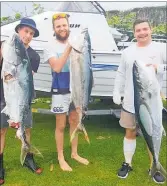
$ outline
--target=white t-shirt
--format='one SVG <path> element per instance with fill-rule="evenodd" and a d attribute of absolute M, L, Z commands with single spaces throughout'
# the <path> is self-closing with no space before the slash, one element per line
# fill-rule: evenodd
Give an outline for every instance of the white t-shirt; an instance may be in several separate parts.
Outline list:
<path fill-rule="evenodd" d="M 146 64 L 158 64 L 157 74 L 157 78 L 159 82 L 161 87 L 162 87 L 163 76 L 164 72 L 166 69 L 166 46 L 167 45 L 156 42 L 151 42 L 148 46 L 144 47 L 138 47 L 135 42 L 134 44 L 124 50 L 122 54 L 121 62 L 118 69 L 115 81 L 114 91 L 116 91 L 120 92 L 124 84 L 124 98 L 123 103 L 122 105 L 124 109 L 132 113 L 135 113 L 134 102 L 134 96 L 133 77 L 132 70 L 133 64 L 135 60 L 138 60 Z"/>
<path fill-rule="evenodd" d="M 57 73 L 52 70 L 52 88 L 51 90 L 53 94 L 60 94 L 69 93 L 70 91 L 70 58 L 68 58 L 62 69 L 60 73 Z M 59 58 L 64 52 L 67 46 L 67 44 L 65 44 L 61 43 L 56 40 L 52 40 L 54 41 L 50 41 L 46 48 L 45 47 L 44 54 L 44 63 L 48 63 L 49 59 L 52 57 L 54 57 Z"/>
<path fill-rule="evenodd" d="M 44 63 L 48 63 L 48 60 L 52 57 L 54 57 L 59 58 L 62 54 L 63 52 L 64 54 L 65 49 L 67 46 L 67 44 L 62 43 L 58 42 L 55 38 L 55 40 L 49 41 L 49 42 L 45 48 L 44 51 Z"/>

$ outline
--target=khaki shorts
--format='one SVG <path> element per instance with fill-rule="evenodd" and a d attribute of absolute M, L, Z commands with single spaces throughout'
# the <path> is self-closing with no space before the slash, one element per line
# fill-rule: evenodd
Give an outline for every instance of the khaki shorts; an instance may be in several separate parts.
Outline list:
<path fill-rule="evenodd" d="M 121 127 L 125 128 L 134 129 L 136 128 L 136 124 L 135 115 L 134 114 L 129 112 L 124 109 L 121 110 L 121 114 L 120 121 L 119 122 Z"/>

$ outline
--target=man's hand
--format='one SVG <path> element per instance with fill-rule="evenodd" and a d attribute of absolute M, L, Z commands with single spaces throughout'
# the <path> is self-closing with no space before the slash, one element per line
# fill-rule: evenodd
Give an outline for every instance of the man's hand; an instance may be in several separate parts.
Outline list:
<path fill-rule="evenodd" d="M 158 65 L 156 64 L 146 64 L 146 66 L 153 66 L 155 70 L 156 74 L 157 73 L 157 69 Z"/>
<path fill-rule="evenodd" d="M 85 35 L 81 35 L 77 36 L 70 36 L 68 40 L 68 43 L 71 47 L 79 52 L 82 52 L 83 48 L 84 41 L 84 37 L 83 36 Z"/>
<path fill-rule="evenodd" d="M 122 104 L 121 103 L 121 96 L 119 92 L 118 91 L 114 91 L 113 94 L 113 102 L 118 105 Z"/>
<path fill-rule="evenodd" d="M 14 77 L 10 74 L 6 75 L 5 76 L 5 80 L 9 80 L 13 78 Z"/>

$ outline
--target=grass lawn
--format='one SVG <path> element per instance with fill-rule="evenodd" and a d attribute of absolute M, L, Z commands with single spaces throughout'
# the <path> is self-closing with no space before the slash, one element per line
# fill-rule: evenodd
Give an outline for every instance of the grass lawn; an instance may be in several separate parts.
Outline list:
<path fill-rule="evenodd" d="M 55 142 L 54 138 L 55 120 L 54 115 L 50 115 L 34 114 L 34 126 L 32 132 L 32 144 L 36 146 L 43 154 L 44 158 L 36 157 L 35 158 L 39 165 L 44 168 L 44 172 L 39 176 L 34 174 L 25 168 L 21 167 L 19 159 L 20 153 L 20 141 L 14 138 L 15 134 L 15 131 L 11 129 L 8 130 L 6 141 L 6 147 L 4 155 L 4 160 L 6 171 L 6 186 L 152 186 L 156 185 L 148 175 L 147 171 L 149 167 L 149 160 L 144 140 L 141 136 L 137 138 L 137 145 L 136 152 L 133 159 L 133 170 L 127 179 L 119 179 L 116 174 L 124 158 L 122 144 L 123 146 L 124 130 L 119 125 L 118 120 L 111 116 L 91 116 L 85 120 L 85 125 L 88 132 L 91 143 L 89 146 L 81 134 L 79 137 L 79 153 L 80 155 L 89 159 L 91 163 L 87 166 L 81 165 L 70 158 L 70 146 L 69 141 L 68 124 L 65 133 L 65 141 L 64 150 L 66 159 L 71 167 L 73 168 L 73 172 L 68 173 L 61 171 L 58 165 Z M 167 142 L 165 136 L 162 142 L 162 146 L 160 156 L 160 162 L 167 170 L 167 162 L 166 158 L 167 152 Z M 42 103 L 38 103 L 33 107 L 39 107 L 48 108 L 48 105 Z M 50 167 L 52 160 L 54 164 L 54 168 L 52 172 L 50 172 Z M 167 129 L 167 123 L 164 122 L 165 129 Z M 103 103 L 101 103 L 100 107 L 102 107 Z M 111 106 L 109 103 L 107 107 Z"/>

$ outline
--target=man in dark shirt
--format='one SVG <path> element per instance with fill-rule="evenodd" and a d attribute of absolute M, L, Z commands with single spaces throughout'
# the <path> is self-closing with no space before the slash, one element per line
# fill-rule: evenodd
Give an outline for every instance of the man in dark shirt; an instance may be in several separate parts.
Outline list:
<path fill-rule="evenodd" d="M 32 68 L 32 72 L 33 74 L 37 72 L 39 65 L 40 61 L 40 57 L 29 45 L 33 37 L 37 37 L 39 36 L 39 32 L 36 27 L 36 23 L 31 19 L 27 18 L 23 18 L 20 23 L 20 24 L 16 26 L 15 30 L 18 34 L 24 45 L 27 50 L 30 60 Z M 8 121 L 7 123 L 8 118 L 5 114 L 1 113 L 0 135 L 0 184 L 1 186 L 4 182 L 4 174 L 5 172 L 3 164 L 3 154 L 5 143 L 5 138 L 8 126 L 9 126 Z M 42 169 L 36 165 L 32 153 L 28 153 L 25 160 L 24 166 L 28 167 L 31 170 L 35 173 L 38 174 L 42 173 Z M 26 137 L 28 142 L 30 143 L 30 133 L 32 126 L 32 113 L 30 109 L 28 116 L 25 120 L 24 122 L 26 127 Z M 1 93 L 0 97 L 1 107 L 1 111 L 5 106 L 5 101 L 3 91 L 3 83 L 1 80 Z M 12 78 L 11 74 L 7 74 L 5 77 L 6 81 Z M 3 55 L 2 53 L 1 62 L 1 67 L 2 65 L 2 59 Z"/>

